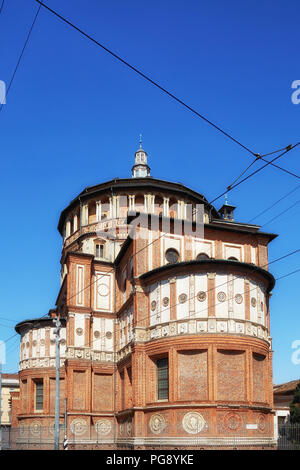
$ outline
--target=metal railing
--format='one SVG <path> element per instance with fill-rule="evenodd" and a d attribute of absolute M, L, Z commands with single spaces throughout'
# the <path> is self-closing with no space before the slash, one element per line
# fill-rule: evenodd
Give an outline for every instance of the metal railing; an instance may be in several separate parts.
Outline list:
<path fill-rule="evenodd" d="M 213 449 L 235 449 L 239 450 L 246 449 L 257 449 L 300 450 L 300 425 L 283 424 L 278 427 L 278 437 L 274 437 L 273 428 L 255 429 L 237 428 L 239 427 L 226 428 L 209 425 L 200 430 L 190 429 L 188 435 L 184 430 L 181 424 L 169 424 L 167 428 L 157 429 L 153 433 L 148 426 L 147 436 L 134 436 L 133 427 L 124 426 L 122 434 L 118 431 L 115 437 L 112 428 L 109 433 L 104 434 L 95 426 L 88 426 L 74 430 L 69 426 L 67 430 L 61 425 L 59 440 L 59 447 L 63 451 L 65 435 L 67 437 L 68 449 L 129 449 L 141 448 L 150 450 L 159 449 L 192 449 L 196 450 Z M 1 450 L 54 450 L 54 426 L 46 427 L 32 425 L 27 427 L 23 426 L 13 428 L 8 426 L 0 428 L 0 438 Z"/>

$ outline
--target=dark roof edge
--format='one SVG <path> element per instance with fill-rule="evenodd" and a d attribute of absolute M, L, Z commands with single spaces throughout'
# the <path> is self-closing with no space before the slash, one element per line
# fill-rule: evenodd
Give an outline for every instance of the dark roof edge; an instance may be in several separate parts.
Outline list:
<path fill-rule="evenodd" d="M 215 259 L 206 259 L 202 260 L 198 260 L 186 261 L 173 264 L 169 264 L 156 268 L 141 275 L 139 279 L 145 279 L 157 273 L 170 270 L 175 270 L 178 268 L 186 266 L 202 265 L 210 265 L 208 266 L 220 265 L 235 266 L 248 269 L 254 273 L 257 272 L 267 278 L 269 282 L 268 291 L 269 292 L 274 288 L 275 284 L 275 279 L 273 275 L 268 271 L 258 266 L 252 264 L 236 261 L 231 260 Z"/>
<path fill-rule="evenodd" d="M 58 231 L 62 234 L 62 224 L 65 213 L 73 208 L 77 202 L 80 202 L 80 200 L 89 197 L 95 193 L 109 189 L 109 187 L 116 187 L 155 186 L 167 189 L 172 189 L 178 192 L 185 193 L 200 200 L 210 207 L 216 218 L 218 218 L 219 214 L 215 207 L 211 204 L 208 201 L 203 195 L 187 187 L 181 183 L 172 182 L 149 177 L 137 178 L 115 179 L 93 186 L 85 188 L 79 195 L 75 197 L 61 213 L 58 224 Z"/>
<path fill-rule="evenodd" d="M 31 324 L 33 328 L 40 326 L 40 323 L 53 323 L 53 327 L 54 327 L 53 318 L 49 317 L 40 317 L 42 318 L 31 319 L 27 319 L 20 322 L 15 325 L 15 331 L 20 334 L 21 334 L 20 331 L 26 324 Z M 60 322 L 65 323 L 65 318 L 60 318 Z"/>

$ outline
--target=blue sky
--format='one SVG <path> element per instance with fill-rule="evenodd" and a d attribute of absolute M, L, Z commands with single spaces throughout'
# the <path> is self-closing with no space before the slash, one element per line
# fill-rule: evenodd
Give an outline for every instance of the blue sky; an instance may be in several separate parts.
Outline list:
<path fill-rule="evenodd" d="M 140 133 L 148 153 L 152 176 L 182 183 L 202 193 L 210 200 L 222 192 L 252 161 L 252 156 L 138 76 L 43 8 L 39 15 L 13 84 L 0 115 L 1 195 L 1 219 L 2 223 L 0 339 L 4 340 L 12 335 L 14 322 L 43 315 L 54 306 L 60 283 L 59 278 L 61 240 L 57 228 L 60 211 L 85 187 L 113 178 L 129 176 Z M 46 0 L 47 4 L 135 66 L 256 152 L 267 153 L 299 141 L 300 106 L 292 103 L 292 81 L 300 80 L 299 59 L 299 1 L 271 1 L 156 1 L 114 0 L 107 2 L 92 0 Z M 300 378 L 300 366 L 292 363 L 292 342 L 300 338 L 298 297 L 299 273 L 277 282 L 271 301 L 271 332 L 274 354 L 274 383 Z M 247 222 L 298 185 L 300 181 L 270 166 L 229 193 L 229 202 L 237 206 L 236 220 Z M 6 0 L 0 18 L 0 78 L 8 84 L 38 6 L 34 0 Z M 269 246 L 270 261 L 299 248 L 299 204 L 262 228 L 279 235 Z M 299 188 L 271 210 L 253 221 L 262 225 L 300 199 Z M 271 265 L 271 272 L 277 277 L 300 268 L 300 253 Z M 7 343 L 7 362 L 3 371 L 16 372 L 18 364 L 18 337 Z M 276 163 L 300 175 L 300 146 Z M 224 203 L 222 199 L 216 202 L 217 209 Z"/>

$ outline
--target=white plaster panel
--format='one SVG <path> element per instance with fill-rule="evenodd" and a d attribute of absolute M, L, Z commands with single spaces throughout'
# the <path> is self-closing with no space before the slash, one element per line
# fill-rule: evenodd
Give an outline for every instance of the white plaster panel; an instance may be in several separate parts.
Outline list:
<path fill-rule="evenodd" d="M 234 293 L 233 304 L 234 318 L 239 319 L 245 319 L 245 300 L 244 285 L 245 285 L 243 277 L 240 277 L 234 276 Z M 242 302 L 237 304 L 236 300 L 236 295 L 241 295 L 242 297 Z"/>
<path fill-rule="evenodd" d="M 75 346 L 84 346 L 85 331 L 85 327 L 84 314 L 76 314 L 74 315 L 75 325 Z M 78 335 L 76 330 L 79 328 L 83 329 L 82 330 L 82 334 L 80 335 Z"/>
<path fill-rule="evenodd" d="M 215 290 L 216 295 L 215 298 L 215 307 L 216 317 L 219 318 L 227 318 L 228 316 L 228 283 L 227 274 L 217 274 L 215 280 L 216 287 Z M 218 299 L 218 294 L 221 293 L 225 293 L 226 299 L 226 300 L 222 302 Z"/>
<path fill-rule="evenodd" d="M 37 329 L 33 329 L 32 332 L 32 357 L 37 357 L 37 331 L 38 331 Z M 34 344 L 34 343 L 36 343 L 35 347 Z"/>
<path fill-rule="evenodd" d="M 112 274 L 100 272 L 96 272 L 95 275 L 97 279 L 95 286 L 95 310 L 107 311 L 112 312 Z"/>
<path fill-rule="evenodd" d="M 177 313 L 177 319 L 189 318 L 189 299 L 190 295 L 189 288 L 189 277 L 188 275 L 186 276 L 178 276 L 176 280 L 176 301 L 177 307 L 176 305 Z M 187 298 L 186 302 L 180 304 L 179 297 L 182 294 L 186 294 Z"/>
<path fill-rule="evenodd" d="M 224 244 L 223 247 L 223 255 L 225 259 L 228 259 L 229 257 L 233 257 L 237 258 L 238 261 L 243 261 L 243 248 L 242 246 L 229 244 Z"/>
<path fill-rule="evenodd" d="M 205 273 L 196 273 L 195 276 L 195 316 L 199 318 L 204 318 L 208 317 L 208 294 L 207 289 L 208 291 L 207 274 Z M 197 294 L 200 292 L 205 292 L 207 298 L 203 301 L 199 301 L 197 298 Z"/>
<path fill-rule="evenodd" d="M 105 350 L 108 351 L 113 351 L 113 343 L 114 339 L 113 330 L 113 320 L 111 319 L 105 319 L 105 329 L 106 333 L 104 334 L 111 333 L 111 337 L 109 339 L 106 335 L 105 340 Z"/>
<path fill-rule="evenodd" d="M 160 303 L 161 309 L 161 321 L 162 323 L 166 322 L 170 320 L 170 287 L 169 280 L 164 280 L 162 281 L 161 282 L 161 299 Z M 169 299 L 169 303 L 167 307 L 166 308 L 163 304 L 163 300 L 165 297 Z"/>
<path fill-rule="evenodd" d="M 196 258 L 200 253 L 204 253 L 208 255 L 211 259 L 215 257 L 214 250 L 214 242 L 201 240 L 202 239 L 193 238 L 193 259 L 197 259 Z"/>
<path fill-rule="evenodd" d="M 100 341 L 100 337 L 96 338 L 94 334 L 96 331 L 100 333 L 100 335 L 104 333 L 100 331 L 102 330 L 101 329 L 100 318 L 94 317 L 93 320 L 93 349 L 99 351 L 100 351 L 101 342 Z"/>
<path fill-rule="evenodd" d="M 157 318 L 159 310 L 159 305 L 157 302 L 158 297 L 159 285 L 158 283 L 157 283 L 150 286 L 149 298 L 150 316 L 150 325 L 153 325 L 157 323 Z M 154 307 L 153 309 L 154 301 L 156 306 L 155 309 Z"/>
<path fill-rule="evenodd" d="M 257 323 L 257 284 L 251 281 L 249 283 L 250 307 L 250 320 L 253 322 Z M 254 306 L 252 305 L 252 301 L 253 297 L 256 301 L 256 305 Z"/>

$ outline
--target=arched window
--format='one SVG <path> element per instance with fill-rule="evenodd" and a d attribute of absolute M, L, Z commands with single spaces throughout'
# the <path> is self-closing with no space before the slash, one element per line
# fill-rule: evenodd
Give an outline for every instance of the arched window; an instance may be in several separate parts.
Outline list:
<path fill-rule="evenodd" d="M 196 259 L 197 261 L 207 259 L 209 259 L 209 256 L 205 253 L 201 253 L 197 255 Z"/>
<path fill-rule="evenodd" d="M 173 264 L 179 261 L 179 255 L 178 251 L 172 248 L 171 248 L 167 250 L 165 254 L 165 257 L 168 262 L 169 263 Z"/>

